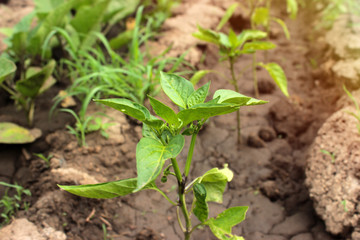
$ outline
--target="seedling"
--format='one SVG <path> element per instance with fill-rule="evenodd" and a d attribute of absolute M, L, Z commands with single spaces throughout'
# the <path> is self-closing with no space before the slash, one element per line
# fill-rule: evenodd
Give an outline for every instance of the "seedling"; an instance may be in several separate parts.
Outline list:
<path fill-rule="evenodd" d="M 360 135 L 360 110 L 359 105 L 353 96 L 350 91 L 349 92 L 344 84 L 343 87 L 343 88 L 345 92 L 352 101 L 354 103 L 356 110 L 356 112 L 345 111 L 347 112 L 347 113 L 356 118 L 358 122 L 357 125 L 358 132 Z"/>
<path fill-rule="evenodd" d="M 348 209 L 346 205 L 347 205 L 347 201 L 346 200 L 342 200 L 341 202 L 341 206 L 342 205 L 345 212 L 348 212 Z"/>
<path fill-rule="evenodd" d="M 47 158 L 44 154 L 40 153 L 34 153 L 32 154 L 40 158 L 41 159 L 45 162 L 47 167 L 49 168 L 50 166 L 50 161 L 53 156 L 53 154 L 48 154 Z"/>
<path fill-rule="evenodd" d="M 0 185 L 7 187 L 5 194 L 0 201 L 0 209 L 2 209 L 2 212 L 0 216 L 3 218 L 3 222 L 0 225 L 4 225 L 10 222 L 12 218 L 13 215 L 22 207 L 26 210 L 28 209 L 29 205 L 27 202 L 23 202 L 22 197 L 24 194 L 28 196 L 31 196 L 31 192 L 28 190 L 23 188 L 23 187 L 16 184 L 11 184 L 4 182 L 0 182 Z M 9 188 L 12 188 L 16 190 L 16 195 L 15 193 L 12 197 L 8 195 Z"/>
<path fill-rule="evenodd" d="M 222 196 L 228 182 L 232 180 L 233 174 L 226 163 L 222 169 L 214 168 L 208 171 L 203 175 L 189 182 L 191 164 L 197 135 L 207 119 L 214 116 L 226 114 L 236 111 L 242 106 L 259 105 L 267 102 L 242 95 L 234 91 L 222 89 L 215 92 L 212 100 L 205 102 L 209 90 L 210 82 L 195 90 L 191 82 L 177 75 L 162 73 L 160 81 L 162 89 L 172 102 L 178 106 L 180 111 L 176 113 L 173 109 L 156 99 L 149 96 L 150 103 L 155 113 L 166 122 L 150 114 L 149 110 L 143 106 L 127 99 L 103 99 L 95 101 L 111 107 L 143 122 L 143 137 L 136 146 L 137 177 L 118 181 L 96 184 L 73 186 L 58 186 L 75 195 L 91 198 L 111 198 L 125 195 L 147 189 L 158 191 L 168 202 L 177 208 L 177 218 L 185 240 L 189 240 L 194 230 L 203 226 L 209 226 L 214 235 L 219 239 L 243 239 L 231 232 L 232 227 L 243 221 L 248 207 L 232 207 L 222 212 L 215 218 L 209 218 L 209 211 L 208 202 L 222 202 Z M 159 175 L 162 182 L 166 182 L 170 177 L 175 177 L 177 182 L 178 194 L 177 200 L 173 200 L 157 187 Z M 183 171 L 180 170 L 178 157 L 185 144 L 184 135 L 191 135 L 189 150 Z M 186 196 L 189 192 L 193 194 L 191 209 L 186 202 Z M 198 225 L 193 226 L 191 216 L 195 215 L 200 222 Z M 180 210 L 186 223 L 181 220 Z M 167 163 L 169 158 L 171 163 Z"/>
<path fill-rule="evenodd" d="M 335 156 L 336 158 L 335 153 L 330 152 L 324 149 L 320 149 L 320 150 L 322 153 L 327 155 L 330 156 L 331 160 L 331 163 L 334 164 L 335 162 Z"/>
<path fill-rule="evenodd" d="M 209 29 L 205 29 L 199 26 L 198 27 L 198 31 L 192 35 L 197 38 L 217 45 L 219 49 L 221 57 L 220 61 L 228 60 L 231 74 L 231 78 L 230 83 L 233 85 L 236 92 L 239 92 L 238 81 L 238 77 L 236 77 L 234 66 L 236 60 L 244 54 L 253 54 L 254 58 L 256 51 L 272 49 L 276 47 L 273 43 L 265 41 L 259 41 L 267 36 L 265 32 L 258 30 L 244 30 L 238 36 L 231 29 L 228 35 L 221 32 L 215 32 Z M 254 86 L 256 98 L 259 95 L 256 75 L 255 71 L 257 66 L 262 67 L 269 72 L 270 75 L 283 93 L 288 97 L 287 84 L 287 80 L 283 70 L 277 63 L 270 63 L 266 64 L 262 63 L 257 63 L 255 58 L 252 65 L 254 73 Z M 241 139 L 240 116 L 240 112 L 237 110 L 237 141 L 239 145 Z"/>

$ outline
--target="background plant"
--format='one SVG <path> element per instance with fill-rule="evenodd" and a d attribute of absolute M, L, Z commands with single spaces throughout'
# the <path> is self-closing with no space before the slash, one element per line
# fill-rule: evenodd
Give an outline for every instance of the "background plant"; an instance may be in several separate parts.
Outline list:
<path fill-rule="evenodd" d="M 258 30 L 243 30 L 238 36 L 230 28 L 229 34 L 227 35 L 221 32 L 216 32 L 209 29 L 205 29 L 199 26 L 198 27 L 198 32 L 194 33 L 193 36 L 201 40 L 212 43 L 218 46 L 221 58 L 220 61 L 228 60 L 231 74 L 231 78 L 230 83 L 233 85 L 236 92 L 239 92 L 238 84 L 239 80 L 235 72 L 234 65 L 237 59 L 244 54 L 253 54 L 254 58 L 255 58 L 252 64 L 253 71 L 255 72 L 257 66 L 263 67 L 270 75 L 283 93 L 288 97 L 287 84 L 287 80 L 283 70 L 277 63 L 269 63 L 265 64 L 260 62 L 256 62 L 255 53 L 261 50 L 269 50 L 276 47 L 273 43 L 266 41 L 259 41 L 267 36 L 265 32 Z M 241 139 L 240 116 L 240 112 L 237 110 L 237 141 L 239 144 Z M 256 73 L 254 73 L 254 87 L 256 98 L 259 94 Z M 242 72 L 248 68 L 245 66 Z M 228 14 L 224 15 L 227 19 Z M 219 24 L 223 24 L 222 20 Z"/>
<path fill-rule="evenodd" d="M 7 187 L 7 188 L 4 195 L 0 201 L 1 216 L 3 220 L 0 226 L 2 226 L 10 222 L 12 218 L 16 213 L 19 209 L 23 207 L 26 211 L 29 206 L 28 203 L 23 201 L 22 196 L 23 198 L 23 195 L 31 196 L 31 192 L 28 190 L 23 188 L 23 187 L 16 184 L 11 184 L 4 182 L 0 182 L 0 185 Z M 8 192 L 11 188 L 16 190 L 16 192 L 13 196 L 9 196 Z"/>
<path fill-rule="evenodd" d="M 1 77 L 0 82 L 0 86 L 9 93 L 12 98 L 15 102 L 16 106 L 25 110 L 29 126 L 33 125 L 35 106 L 35 99 L 40 95 L 51 87 L 56 81 L 51 75 L 54 69 L 55 65 L 55 61 L 51 60 L 47 65 L 42 68 L 38 68 L 34 67 L 28 68 L 25 74 L 22 79 L 15 81 L 14 77 L 11 77 L 11 74 L 15 72 L 16 67 L 14 63 L 9 60 L 4 58 L 0 58 L 0 63 L 3 67 L 3 71 L 5 72 L 7 76 Z"/>
<path fill-rule="evenodd" d="M 143 106 L 127 99 L 103 99 L 95 101 L 111 107 L 143 122 L 143 137 L 136 146 L 137 177 L 118 181 L 98 184 L 74 186 L 59 186 L 65 190 L 80 196 L 92 198 L 110 198 L 125 195 L 147 189 L 157 190 L 169 203 L 177 207 L 179 224 L 184 233 L 184 238 L 188 240 L 195 229 L 201 226 L 209 226 L 214 235 L 219 239 L 241 239 L 240 237 L 233 235 L 231 231 L 232 227 L 244 220 L 247 207 L 233 207 L 226 210 L 214 218 L 209 218 L 208 202 L 222 202 L 222 195 L 226 187 L 226 183 L 232 180 L 233 173 L 225 164 L 223 169 L 214 168 L 208 171 L 201 176 L 196 178 L 191 182 L 188 181 L 197 134 L 205 122 L 209 117 L 230 113 L 236 111 L 242 106 L 256 105 L 266 103 L 264 101 L 251 98 L 230 90 L 221 89 L 215 92 L 212 100 L 205 102 L 210 86 L 210 82 L 195 90 L 192 83 L 177 75 L 161 73 L 161 86 L 166 95 L 179 107 L 180 111 L 176 113 L 173 109 L 154 98 L 149 97 L 151 106 L 156 114 L 166 122 L 150 114 L 149 110 Z M 157 186 L 155 181 L 160 175 L 163 183 L 170 177 L 175 177 L 178 184 L 178 200 L 173 201 L 161 190 Z M 185 144 L 184 135 L 192 135 L 184 170 L 180 170 L 178 157 Z M 190 209 L 186 202 L 185 196 L 193 192 L 193 203 Z M 191 217 L 193 213 L 201 223 L 192 227 Z M 180 215 L 180 210 L 185 220 L 183 225 Z M 169 158 L 172 163 L 166 163 Z"/>

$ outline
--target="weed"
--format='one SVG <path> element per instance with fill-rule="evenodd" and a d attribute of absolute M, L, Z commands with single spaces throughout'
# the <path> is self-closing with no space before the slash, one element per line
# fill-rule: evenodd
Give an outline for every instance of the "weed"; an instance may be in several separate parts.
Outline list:
<path fill-rule="evenodd" d="M 47 157 L 41 153 L 34 153 L 32 154 L 38 157 L 44 161 L 45 162 L 47 167 L 49 168 L 50 166 L 50 161 L 53 156 L 53 154 L 48 154 L 48 155 Z"/>
<path fill-rule="evenodd" d="M 320 150 L 322 153 L 327 155 L 330 156 L 331 160 L 331 164 L 332 162 L 334 165 L 335 161 L 335 157 L 336 159 L 335 153 L 330 152 L 324 149 L 320 149 Z"/>
<path fill-rule="evenodd" d="M 0 209 L 2 209 L 2 212 L 0 216 L 3 218 L 3 222 L 0 224 L 3 225 L 9 223 L 12 218 L 12 217 L 20 208 L 24 208 L 26 210 L 28 209 L 29 205 L 27 202 L 23 202 L 22 197 L 24 194 L 28 196 L 31 196 L 31 192 L 28 190 L 23 188 L 23 187 L 16 184 L 11 184 L 4 182 L 0 182 L 0 185 L 7 187 L 5 194 L 0 201 Z M 12 188 L 16 190 L 16 192 L 13 196 L 9 196 L 8 194 L 9 188 Z"/>
<path fill-rule="evenodd" d="M 113 108 L 143 122 L 143 137 L 136 146 L 137 177 L 123 180 L 98 184 L 74 186 L 59 186 L 65 190 L 76 195 L 91 198 L 111 198 L 125 195 L 147 189 L 158 191 L 169 203 L 177 208 L 177 218 L 185 239 L 189 240 L 193 231 L 202 226 L 209 226 L 214 235 L 219 239 L 241 239 L 231 232 L 231 228 L 245 219 L 247 207 L 232 207 L 222 212 L 215 218 L 209 218 L 209 211 L 208 202 L 222 202 L 222 196 L 227 183 L 233 179 L 233 173 L 226 163 L 223 169 L 214 168 L 206 172 L 202 176 L 195 178 L 192 182 L 188 181 L 195 144 L 197 136 L 204 123 L 211 117 L 236 111 L 242 106 L 256 105 L 266 103 L 264 101 L 245 96 L 233 91 L 222 89 L 215 92 L 212 100 L 205 102 L 210 86 L 210 82 L 195 90 L 191 82 L 174 74 L 161 73 L 160 83 L 163 90 L 173 103 L 179 107 L 180 111 L 176 113 L 173 109 L 156 99 L 149 96 L 150 103 L 155 113 L 166 122 L 150 114 L 149 110 L 142 105 L 127 99 L 101 99 L 95 101 Z M 166 182 L 169 177 L 175 177 L 177 182 L 178 196 L 177 200 L 173 201 L 156 185 L 155 180 L 161 175 L 161 182 Z M 184 135 L 191 135 L 191 140 L 184 170 L 180 170 L 177 158 L 185 144 Z M 193 202 L 189 210 L 185 198 L 188 193 L 193 193 Z M 193 213 L 201 223 L 193 227 L 191 219 Z M 168 159 L 172 162 L 164 168 Z M 181 219 L 180 212 L 182 213 L 185 225 Z"/>

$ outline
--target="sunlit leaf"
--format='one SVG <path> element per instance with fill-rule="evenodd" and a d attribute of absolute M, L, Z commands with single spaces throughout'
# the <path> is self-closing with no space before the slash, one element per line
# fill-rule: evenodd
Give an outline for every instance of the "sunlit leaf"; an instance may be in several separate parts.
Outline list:
<path fill-rule="evenodd" d="M 178 126 L 179 122 L 178 118 L 175 112 L 169 107 L 163 103 L 154 98 L 150 96 L 148 96 L 150 101 L 150 103 L 154 111 L 158 116 L 162 118 L 167 122 L 176 126 Z"/>
<path fill-rule="evenodd" d="M 226 24 L 231 17 L 235 11 L 236 9 L 239 5 L 238 3 L 235 3 L 233 4 L 229 7 L 224 15 L 216 28 L 216 31 L 220 31 L 222 27 Z"/>
<path fill-rule="evenodd" d="M 285 74 L 282 68 L 276 63 L 269 63 L 267 64 L 259 63 L 259 65 L 267 70 L 272 78 L 275 82 L 286 97 L 289 97 L 289 95 L 287 87 L 287 79 Z"/>
<path fill-rule="evenodd" d="M 164 164 L 167 159 L 171 158 L 175 158 L 181 151 L 185 143 L 185 138 L 181 135 L 177 135 L 171 139 L 168 145 L 164 145 L 160 142 L 152 138 L 142 138 L 137 145 L 136 150 L 137 173 L 138 175 L 137 182 L 137 186 L 134 192 L 138 191 L 144 188 L 146 185 L 155 180 L 160 173 Z"/>
<path fill-rule="evenodd" d="M 208 221 L 204 223 L 209 226 L 213 234 L 218 238 L 222 240 L 242 239 L 243 238 L 232 234 L 232 227 L 238 224 L 244 220 L 247 212 L 248 208 L 247 206 L 240 206 L 238 207 L 234 207 L 226 209 L 226 210 L 219 214 L 216 218 L 212 218 L 208 220 Z"/>
<path fill-rule="evenodd" d="M 133 193 L 136 188 L 137 182 L 137 178 L 126 179 L 122 180 L 103 183 L 96 184 L 78 185 L 69 186 L 57 185 L 64 190 L 78 196 L 90 198 L 107 199 L 122 196 Z M 142 189 L 151 189 L 157 186 L 153 183 L 151 183 Z"/>
<path fill-rule="evenodd" d="M 248 42 L 244 44 L 243 50 L 246 51 L 251 51 L 266 50 L 270 50 L 276 48 L 276 45 L 271 42 L 263 41 L 255 41 L 251 42 Z"/>
<path fill-rule="evenodd" d="M 298 10 L 298 5 L 297 0 L 287 0 L 287 12 L 291 15 L 289 16 L 293 19 L 296 18 Z"/>
<path fill-rule="evenodd" d="M 181 77 L 174 74 L 169 74 L 162 72 L 161 73 L 161 86 L 166 95 L 177 105 L 183 108 L 187 108 L 187 100 L 190 95 L 194 92 L 194 88 L 190 81 L 186 80 L 186 79 Z"/>
<path fill-rule="evenodd" d="M 127 99 L 115 98 L 117 99 L 98 99 L 93 101 L 98 102 L 99 102 L 107 106 L 111 107 L 128 115 L 140 121 L 145 121 L 145 120 L 150 118 L 150 113 L 148 109 L 141 105 Z"/>
<path fill-rule="evenodd" d="M 236 104 L 240 106 L 244 106 L 257 105 L 268 103 L 266 102 L 268 101 L 260 100 L 246 96 L 231 90 L 225 89 L 218 89 L 214 94 L 213 98 L 216 99 L 218 98 L 218 102 L 221 103 L 231 103 Z"/>
<path fill-rule="evenodd" d="M 18 125 L 13 123 L 7 122 L 0 122 L 0 143 L 7 144 L 21 144 L 34 142 L 34 141 L 42 135 L 41 130 L 37 129 L 29 130 Z"/>
<path fill-rule="evenodd" d="M 258 7 L 260 8 L 256 8 L 251 17 L 251 21 L 256 25 L 260 25 L 265 27 L 269 25 L 269 9 L 262 7 Z"/>
<path fill-rule="evenodd" d="M 210 82 L 206 83 L 206 84 L 195 91 L 188 97 L 187 104 L 188 107 L 191 107 L 197 104 L 203 103 L 207 97 L 210 86 Z"/>
<path fill-rule="evenodd" d="M 288 29 L 285 23 L 285 22 L 278 18 L 274 18 L 273 20 L 279 24 L 282 28 L 287 39 L 289 40 L 290 38 L 290 34 Z"/>

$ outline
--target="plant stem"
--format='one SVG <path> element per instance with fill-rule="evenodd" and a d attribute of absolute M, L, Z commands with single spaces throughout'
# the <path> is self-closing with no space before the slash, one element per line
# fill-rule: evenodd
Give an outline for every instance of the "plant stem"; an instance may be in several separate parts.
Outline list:
<path fill-rule="evenodd" d="M 171 158 L 171 160 L 178 182 L 178 188 L 179 202 L 179 206 L 181 209 L 185 219 L 186 225 L 185 231 L 182 232 L 184 232 L 185 240 L 190 240 L 191 230 L 192 224 L 191 226 L 191 221 L 189 213 L 186 206 L 185 191 L 185 181 L 183 181 L 182 177 L 176 158 Z M 182 226 L 181 220 L 182 219 L 178 218 L 180 227 Z"/>
<path fill-rule="evenodd" d="M 197 134 L 198 133 L 194 133 L 192 136 L 190 145 L 188 154 L 186 162 L 184 174 L 186 178 L 187 177 L 189 173 L 192 159 L 195 145 Z"/>
<path fill-rule="evenodd" d="M 30 127 L 33 125 L 34 113 L 35 107 L 35 103 L 34 99 L 31 99 L 30 101 L 30 105 L 28 113 L 28 123 Z"/>
<path fill-rule="evenodd" d="M 182 184 L 183 180 L 182 182 L 182 176 L 177 162 L 176 158 L 171 158 L 172 165 L 177 179 L 179 185 Z"/>
<path fill-rule="evenodd" d="M 179 188 L 179 201 L 180 207 L 183 213 L 185 219 L 186 225 L 186 231 L 184 232 L 185 240 L 190 240 L 191 230 L 192 227 L 191 222 L 190 216 L 188 211 L 186 205 L 185 195 L 184 192 L 180 193 L 181 188 L 180 190 Z"/>
<path fill-rule="evenodd" d="M 232 82 L 231 82 L 234 87 L 237 93 L 238 92 L 239 94 L 239 89 L 235 75 L 234 68 L 234 58 L 232 57 L 229 58 L 230 63 L 230 67 L 232 79 Z M 241 143 L 241 125 L 240 114 L 240 110 L 241 109 L 237 110 L 237 145 L 240 145 Z"/>
<path fill-rule="evenodd" d="M 253 73 L 254 85 L 255 97 L 258 98 L 259 98 L 258 82 L 256 69 L 257 65 L 256 54 L 255 52 L 253 55 Z"/>

